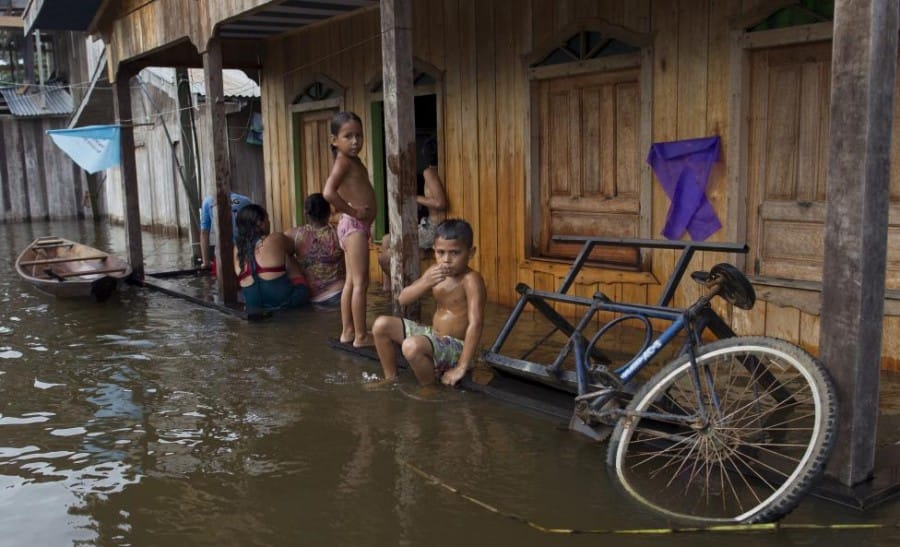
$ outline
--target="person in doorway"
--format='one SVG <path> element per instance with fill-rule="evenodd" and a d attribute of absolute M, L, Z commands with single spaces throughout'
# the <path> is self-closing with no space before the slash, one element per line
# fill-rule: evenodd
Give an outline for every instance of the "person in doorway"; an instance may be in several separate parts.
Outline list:
<path fill-rule="evenodd" d="M 214 257 L 211 259 L 211 247 L 210 243 L 211 239 L 211 232 L 216 202 L 215 196 L 207 196 L 201 204 L 199 222 L 200 220 L 200 250 L 201 260 L 200 269 L 211 269 Z M 229 196 L 229 202 L 232 214 L 232 238 L 235 243 L 237 239 L 237 234 L 236 215 L 243 207 L 251 203 L 251 200 L 246 196 L 233 192 Z"/>
<path fill-rule="evenodd" d="M 359 157 L 364 141 L 361 119 L 353 112 L 339 112 L 333 116 L 330 127 L 332 151 L 335 157 L 333 167 L 323 190 L 324 197 L 341 215 L 337 229 L 340 244 L 345 254 L 346 276 L 341 301 L 342 331 L 340 337 L 342 343 L 352 343 L 355 348 L 374 345 L 366 326 L 367 292 L 369 280 L 369 245 L 371 224 L 375 217 L 376 206 L 374 189 L 369 181 L 368 172 Z"/>
<path fill-rule="evenodd" d="M 469 267 L 469 262 L 475 251 L 471 226 L 462 219 L 447 219 L 436 227 L 434 246 L 435 264 L 426 270 L 418 280 L 403 289 L 399 296 L 400 305 L 409 305 L 430 293 L 434 297 L 435 307 L 431 326 L 425 326 L 404 318 L 383 315 L 378 317 L 373 326 L 375 345 L 384 374 L 383 379 L 370 385 L 377 387 L 397 382 L 396 345 L 398 344 L 421 386 L 432 384 L 439 378 L 444 385 L 454 386 L 475 363 L 476 353 L 482 334 L 486 287 L 481 274 Z"/>
<path fill-rule="evenodd" d="M 433 136 L 424 142 L 422 150 L 426 165 L 420 177 L 420 187 L 416 198 L 419 208 L 418 223 L 418 245 L 420 254 L 432 248 L 435 236 L 435 227 L 445 219 L 448 206 L 445 188 L 438 171 L 437 141 Z M 379 264 L 384 274 L 382 278 L 382 290 L 389 292 L 391 287 L 390 272 L 390 262 L 392 254 L 390 246 L 391 238 L 386 236 L 382 240 L 382 244 L 378 258 Z"/>
<path fill-rule="evenodd" d="M 292 241 L 281 232 L 271 233 L 268 214 L 264 208 L 255 204 L 250 204 L 243 207 L 237 214 L 237 240 L 234 252 L 234 266 L 247 309 L 278 309 L 299 307 L 309 302 L 309 290 L 300 266 L 293 257 L 294 251 Z"/>
<path fill-rule="evenodd" d="M 290 229 L 285 235 L 291 239 L 296 257 L 309 283 L 311 302 L 319 307 L 332 308 L 340 306 L 342 290 L 345 283 L 345 270 L 344 253 L 340 246 L 335 227 L 328 222 L 332 209 L 321 193 L 314 193 L 307 196 L 304 204 L 307 224 Z"/>

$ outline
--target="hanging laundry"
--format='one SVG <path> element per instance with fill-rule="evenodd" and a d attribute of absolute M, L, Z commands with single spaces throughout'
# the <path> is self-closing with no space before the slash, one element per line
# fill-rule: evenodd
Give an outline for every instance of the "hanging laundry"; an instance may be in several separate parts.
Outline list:
<path fill-rule="evenodd" d="M 655 143 L 651 147 L 647 160 L 671 202 L 662 235 L 671 240 L 679 240 L 686 230 L 693 241 L 703 241 L 721 228 L 721 223 L 705 193 L 710 171 L 713 164 L 719 159 L 720 141 L 719 136 Z"/>

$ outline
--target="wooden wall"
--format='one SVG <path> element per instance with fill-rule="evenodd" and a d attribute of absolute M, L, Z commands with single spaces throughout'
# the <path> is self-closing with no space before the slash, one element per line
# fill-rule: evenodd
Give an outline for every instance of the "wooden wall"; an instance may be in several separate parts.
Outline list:
<path fill-rule="evenodd" d="M 540 289 L 556 289 L 568 269 L 564 263 L 529 258 L 527 250 L 530 225 L 529 156 L 529 83 L 523 58 L 569 24 L 588 18 L 599 18 L 632 31 L 652 34 L 650 102 L 652 142 L 721 135 L 725 152 L 733 116 L 729 86 L 735 71 L 733 21 L 764 4 L 765 0 L 492 0 L 421 0 L 414 3 L 414 57 L 441 70 L 439 109 L 441 113 L 441 170 L 446 183 L 451 215 L 467 218 L 475 230 L 478 250 L 472 265 L 486 276 L 490 300 L 511 306 L 517 298 L 514 288 L 519 281 Z M 368 135 L 370 107 L 365 85 L 381 75 L 378 10 L 371 9 L 267 42 L 262 88 L 262 104 L 266 133 L 264 157 L 269 206 L 275 228 L 288 228 L 295 220 L 293 131 L 288 113 L 290 102 L 307 82 L 322 74 L 347 89 L 343 105 L 361 116 Z M 775 335 L 798 343 L 815 352 L 818 345 L 818 292 L 764 291 L 755 309 L 747 312 L 716 304 L 738 333 Z M 662 250 L 651 253 L 649 271 L 633 272 L 588 268 L 572 290 L 588 296 L 599 290 L 618 300 L 655 303 L 678 258 L 675 251 Z M 729 163 L 738 161 L 724 153 L 712 172 L 707 194 L 725 227 L 709 239 L 714 242 L 737 239 L 743 217 L 735 212 L 734 180 L 729 178 Z M 649 237 L 660 238 L 670 202 L 655 178 L 650 189 Z M 900 347 L 900 320 L 896 306 L 888 305 L 885 327 L 885 367 L 900 370 L 900 363 L 892 357 Z M 704 269 L 736 257 L 715 253 L 700 253 L 693 261 L 690 269 Z M 688 280 L 676 294 L 674 305 L 682 306 L 696 298 L 699 290 Z M 371 169 L 370 151 L 361 156 Z M 564 314 L 575 311 L 562 306 Z"/>
<path fill-rule="evenodd" d="M 510 305 L 517 299 L 514 288 L 519 281 L 540 289 L 556 289 L 567 271 L 567 264 L 528 257 L 530 192 L 529 187 L 529 85 L 524 58 L 568 25 L 586 18 L 599 18 L 633 32 L 652 34 L 650 102 L 652 142 L 721 135 L 725 151 L 732 122 L 730 95 L 735 66 L 733 21 L 766 3 L 762 0 L 670 0 L 422 0 L 414 3 L 414 57 L 441 70 L 441 170 L 447 186 L 451 215 L 467 218 L 475 229 L 477 252 L 473 264 L 486 278 L 490 300 Z M 360 115 L 367 129 L 371 112 L 365 85 L 381 76 L 379 11 L 371 9 L 267 43 L 262 85 L 266 133 L 265 164 L 270 209 L 276 227 L 289 228 L 295 211 L 293 133 L 287 107 L 305 84 L 322 74 L 345 88 L 344 106 Z M 749 313 L 718 303 L 719 310 L 741 334 L 772 334 L 798 343 L 815 353 L 818 345 L 818 292 L 803 295 L 777 290 L 760 292 L 763 297 Z M 675 251 L 662 250 L 651 253 L 649 271 L 633 272 L 588 268 L 573 289 L 575 293 L 588 296 L 599 290 L 620 301 L 656 303 L 678 257 Z M 711 174 L 707 194 L 725 227 L 709 239 L 714 242 L 734 240 L 741 233 L 736 224 L 744 221 L 735 204 L 734 179 L 729 179 L 729 163 L 737 160 L 723 153 Z M 649 237 L 660 238 L 670 202 L 655 178 L 650 185 Z M 885 327 L 885 367 L 900 369 L 896 358 L 900 320 L 894 308 L 888 305 Z M 704 269 L 736 258 L 716 253 L 699 253 L 690 269 Z M 674 305 L 682 306 L 696 298 L 699 289 L 687 280 L 676 294 Z M 363 160 L 371 167 L 372 159 L 363 153 Z M 562 305 L 564 314 L 575 311 Z"/>
<path fill-rule="evenodd" d="M 0 120 L 0 163 L 0 222 L 74 218 L 89 218 L 93 215 L 89 201 L 85 200 L 88 184 L 86 173 L 70 160 L 45 134 L 47 130 L 65 128 L 65 118 L 42 118 L 32 119 L 3 116 Z"/>
<path fill-rule="evenodd" d="M 187 195 L 177 169 L 183 162 L 183 144 L 177 103 L 172 97 L 149 84 L 144 84 L 143 90 L 135 78 L 132 82 L 132 110 L 135 121 L 140 125 L 134 129 L 141 225 L 156 232 L 185 235 L 190 224 L 190 213 Z M 261 146 L 246 144 L 246 130 L 254 103 L 247 103 L 241 108 L 235 103 L 228 106 L 227 120 L 229 141 L 229 157 L 233 191 L 246 195 L 256 202 L 265 203 L 265 189 Z M 121 176 L 117 169 L 107 171 L 108 178 L 103 188 L 110 218 L 116 222 L 124 222 L 124 208 Z M 208 110 L 204 103 L 195 110 L 196 130 L 199 150 L 212 153 L 206 140 L 210 131 Z M 198 166 L 201 184 L 201 198 L 215 193 L 215 181 L 210 162 L 199 161 Z M 175 143 L 174 152 L 171 142 Z"/>

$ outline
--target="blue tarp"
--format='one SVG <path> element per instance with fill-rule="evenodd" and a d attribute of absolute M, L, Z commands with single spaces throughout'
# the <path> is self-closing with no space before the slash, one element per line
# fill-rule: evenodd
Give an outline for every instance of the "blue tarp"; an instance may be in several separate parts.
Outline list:
<path fill-rule="evenodd" d="M 48 130 L 47 133 L 56 145 L 66 153 L 72 160 L 89 173 L 95 173 L 120 164 L 120 125 L 96 125 L 70 129 Z"/>

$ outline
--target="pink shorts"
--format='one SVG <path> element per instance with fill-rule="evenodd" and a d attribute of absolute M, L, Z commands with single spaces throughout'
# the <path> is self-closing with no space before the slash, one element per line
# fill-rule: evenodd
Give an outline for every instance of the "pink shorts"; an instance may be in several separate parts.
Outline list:
<path fill-rule="evenodd" d="M 341 249 L 346 251 L 344 242 L 346 237 L 357 232 L 362 232 L 368 241 L 371 231 L 371 224 L 365 224 L 361 221 L 345 213 L 341 215 L 337 228 L 337 233 Z"/>

